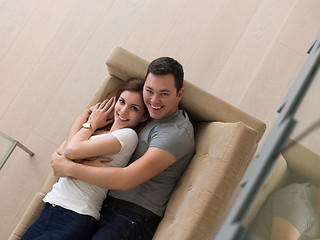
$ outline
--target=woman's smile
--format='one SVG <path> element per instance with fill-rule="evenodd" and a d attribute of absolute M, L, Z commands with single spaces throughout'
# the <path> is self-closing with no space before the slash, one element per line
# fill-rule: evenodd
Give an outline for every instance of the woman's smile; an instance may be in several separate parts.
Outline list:
<path fill-rule="evenodd" d="M 122 121 L 128 121 L 129 119 L 122 117 L 118 112 L 118 118 Z"/>

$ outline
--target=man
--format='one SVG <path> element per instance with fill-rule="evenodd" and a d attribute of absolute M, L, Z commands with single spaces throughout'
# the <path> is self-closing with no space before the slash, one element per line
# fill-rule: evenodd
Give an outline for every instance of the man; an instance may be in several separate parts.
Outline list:
<path fill-rule="evenodd" d="M 55 175 L 63 177 L 74 177 L 100 187 L 111 189 L 101 211 L 101 218 L 99 227 L 93 239 L 151 239 L 163 215 L 168 200 L 177 182 L 193 156 L 194 150 L 194 141 L 193 128 L 185 111 L 178 108 L 184 93 L 183 84 L 183 69 L 180 63 L 170 57 L 161 57 L 151 62 L 148 68 L 143 91 L 143 97 L 151 118 L 149 122 L 139 134 L 139 141 L 138 146 L 128 166 L 124 168 L 104 167 L 94 167 L 74 163 L 62 155 L 54 154 L 51 161 Z"/>

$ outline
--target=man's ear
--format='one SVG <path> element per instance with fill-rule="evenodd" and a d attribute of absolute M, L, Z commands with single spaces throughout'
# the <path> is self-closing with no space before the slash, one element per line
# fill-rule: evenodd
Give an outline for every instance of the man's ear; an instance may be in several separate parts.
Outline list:
<path fill-rule="evenodd" d="M 184 88 L 181 88 L 177 95 L 177 96 L 179 99 L 180 102 L 184 94 Z"/>

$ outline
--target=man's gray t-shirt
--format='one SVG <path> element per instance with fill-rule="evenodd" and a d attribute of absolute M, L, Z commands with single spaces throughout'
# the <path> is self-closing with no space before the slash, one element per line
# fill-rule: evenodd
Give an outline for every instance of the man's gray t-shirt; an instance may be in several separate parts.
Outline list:
<path fill-rule="evenodd" d="M 137 148 L 134 153 L 129 164 L 138 159 L 145 154 L 149 147 L 154 147 L 163 149 L 169 152 L 175 156 L 176 160 L 175 162 L 160 174 L 132 189 L 125 191 L 111 190 L 108 194 L 113 197 L 135 203 L 151 211 L 162 217 L 168 200 L 177 182 L 188 165 L 194 153 L 194 136 L 193 127 L 188 117 L 187 113 L 183 110 L 180 110 L 168 118 L 147 124 L 139 134 L 139 142 Z"/>

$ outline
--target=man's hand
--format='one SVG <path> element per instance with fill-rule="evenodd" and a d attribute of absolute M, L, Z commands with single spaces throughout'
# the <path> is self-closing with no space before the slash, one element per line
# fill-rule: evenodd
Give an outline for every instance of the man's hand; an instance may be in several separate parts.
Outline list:
<path fill-rule="evenodd" d="M 64 156 L 64 155 L 57 152 L 54 152 L 50 160 L 53 171 L 55 176 L 64 177 L 72 177 L 69 172 L 70 168 L 72 167 L 72 164 L 76 164 L 77 163 L 73 163 L 72 160 L 69 159 Z"/>

